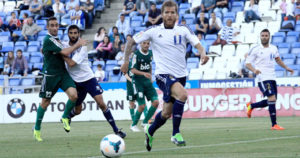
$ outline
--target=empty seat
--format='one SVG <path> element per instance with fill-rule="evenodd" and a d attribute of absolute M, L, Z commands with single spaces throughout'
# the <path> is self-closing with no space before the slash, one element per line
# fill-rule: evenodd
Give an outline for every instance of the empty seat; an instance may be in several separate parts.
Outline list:
<path fill-rule="evenodd" d="M 280 43 L 279 42 L 278 47 L 279 54 L 288 54 L 290 50 L 290 44 L 286 43 Z"/>
<path fill-rule="evenodd" d="M 275 71 L 276 77 L 284 77 L 285 75 L 285 71 L 283 70 L 278 70 L 280 71 Z"/>
<path fill-rule="evenodd" d="M 24 86 L 30 86 L 35 85 L 35 78 L 29 77 L 31 78 L 27 77 L 29 78 L 23 78 L 21 82 L 21 85 Z"/>
<path fill-rule="evenodd" d="M 218 54 L 221 55 L 221 51 L 222 51 L 221 45 L 214 45 L 209 47 L 209 52 L 213 52 Z"/>
<path fill-rule="evenodd" d="M 9 86 L 18 86 L 20 83 L 20 78 L 10 78 L 9 81 Z"/>
<path fill-rule="evenodd" d="M 118 64 L 117 60 L 107 60 L 106 65 L 117 65 Z"/>
<path fill-rule="evenodd" d="M 187 63 L 199 63 L 199 58 L 195 57 L 191 57 L 187 59 Z"/>
<path fill-rule="evenodd" d="M 3 42 L 2 47 L 2 51 L 5 52 L 14 51 L 14 43 L 12 42 Z"/>

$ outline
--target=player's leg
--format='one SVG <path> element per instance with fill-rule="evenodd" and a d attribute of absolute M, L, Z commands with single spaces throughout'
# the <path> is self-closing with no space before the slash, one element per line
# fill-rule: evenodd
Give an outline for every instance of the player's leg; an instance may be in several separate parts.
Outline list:
<path fill-rule="evenodd" d="M 136 107 L 135 102 L 135 97 L 132 83 L 129 81 L 128 80 L 126 84 L 127 88 L 127 99 L 129 102 L 129 109 L 132 121 L 134 120 L 134 112 Z"/>
<path fill-rule="evenodd" d="M 258 108 L 263 108 L 268 106 L 268 100 L 266 99 L 263 100 L 255 103 L 252 103 L 250 102 L 246 104 L 247 108 L 247 115 L 250 119 L 252 114 L 253 109 Z M 264 96 L 266 92 L 265 84 L 264 86 L 263 82 L 259 82 L 258 85 L 258 86 L 260 90 L 263 94 Z"/>
<path fill-rule="evenodd" d="M 145 118 L 143 122 L 144 125 L 148 124 L 148 121 L 151 119 L 155 112 L 159 104 L 157 92 L 156 91 L 152 84 L 152 82 L 150 82 L 148 87 L 145 92 L 145 94 L 148 100 L 151 100 L 151 104 L 152 103 L 147 113 L 147 115 L 145 115 Z"/>
<path fill-rule="evenodd" d="M 71 119 L 75 116 L 80 114 L 82 110 L 82 103 L 86 97 L 87 93 L 87 91 L 84 87 L 84 86 L 81 85 L 84 83 L 75 83 L 76 85 L 77 94 L 78 98 L 76 101 L 76 105 L 75 106 L 71 111 L 68 116 L 69 122 L 71 122 Z"/>
<path fill-rule="evenodd" d="M 42 101 L 40 105 L 37 110 L 37 114 L 34 130 L 34 136 L 37 141 L 42 141 L 40 130 L 41 130 L 41 125 L 44 115 L 45 112 L 51 101 L 51 99 L 42 98 Z"/>
<path fill-rule="evenodd" d="M 138 108 L 134 116 L 134 118 L 133 122 L 130 127 L 130 129 L 134 132 L 140 132 L 140 130 L 137 126 L 138 120 L 139 122 L 140 117 L 143 112 L 144 111 L 146 102 L 145 103 L 145 98 L 144 94 L 145 90 L 143 83 L 145 81 L 142 81 L 138 79 L 137 79 L 133 81 L 133 87 L 135 94 L 136 100 L 138 103 Z"/>
<path fill-rule="evenodd" d="M 268 93 L 267 95 L 268 97 L 268 102 L 270 118 L 272 123 L 272 128 L 270 129 L 275 130 L 284 130 L 284 128 L 278 125 L 276 119 L 276 108 L 277 92 L 277 88 L 276 81 L 268 81 L 266 84 L 268 91 L 267 89 Z"/>
<path fill-rule="evenodd" d="M 129 105 L 130 115 L 133 122 L 134 119 L 134 114 L 135 108 L 136 106 L 134 101 L 129 101 Z"/>

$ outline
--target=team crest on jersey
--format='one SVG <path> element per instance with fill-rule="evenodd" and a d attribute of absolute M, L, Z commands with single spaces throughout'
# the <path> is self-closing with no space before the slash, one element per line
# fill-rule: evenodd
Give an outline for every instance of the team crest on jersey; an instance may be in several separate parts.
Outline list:
<path fill-rule="evenodd" d="M 140 31 L 137 35 L 136 33 L 136 38 L 140 38 L 142 36 L 143 32 L 144 31 Z"/>

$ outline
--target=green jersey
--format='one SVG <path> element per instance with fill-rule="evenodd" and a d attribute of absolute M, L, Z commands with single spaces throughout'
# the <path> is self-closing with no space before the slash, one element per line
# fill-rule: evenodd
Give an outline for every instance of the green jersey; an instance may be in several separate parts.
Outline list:
<path fill-rule="evenodd" d="M 140 71 L 147 72 L 147 73 L 151 73 L 151 69 L 152 55 L 152 51 L 149 50 L 147 54 L 142 53 L 140 50 L 137 50 L 133 56 L 132 61 L 132 68 L 134 68 Z M 147 78 L 141 75 L 134 75 L 134 78 Z"/>
<path fill-rule="evenodd" d="M 63 46 L 61 42 L 55 37 L 48 34 L 44 39 L 44 42 L 42 50 L 44 56 L 43 73 L 49 75 L 60 75 L 68 72 L 66 70 L 64 61 L 61 54 L 60 53 L 63 48 Z"/>

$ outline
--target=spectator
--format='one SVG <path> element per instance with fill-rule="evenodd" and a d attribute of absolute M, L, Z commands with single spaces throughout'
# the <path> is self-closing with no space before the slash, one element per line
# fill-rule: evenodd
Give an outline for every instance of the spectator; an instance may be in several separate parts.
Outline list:
<path fill-rule="evenodd" d="M 23 3 L 20 4 L 18 8 L 21 10 L 28 10 L 30 5 L 30 0 L 23 0 Z"/>
<path fill-rule="evenodd" d="M 95 77 L 99 83 L 100 82 L 103 81 L 105 77 L 105 71 L 103 71 L 102 66 L 103 65 L 99 64 L 97 66 L 97 70 L 95 72 Z"/>
<path fill-rule="evenodd" d="M 286 9 L 287 5 L 286 0 L 282 0 L 282 3 L 280 4 L 281 14 L 281 21 L 284 21 L 284 17 L 286 16 Z"/>
<path fill-rule="evenodd" d="M 2 29 L 1 32 L 6 30 L 6 26 L 3 21 L 1 16 L 0 19 L 0 28 Z"/>
<path fill-rule="evenodd" d="M 287 2 L 286 15 L 287 20 L 295 20 L 295 13 L 294 15 L 295 9 L 295 0 L 291 0 L 288 4 Z"/>
<path fill-rule="evenodd" d="M 122 14 L 121 13 L 120 18 L 118 21 L 117 19 L 116 26 L 117 27 L 120 34 L 124 36 L 123 37 L 130 33 L 130 24 L 128 20 L 125 20 L 125 16 L 126 15 Z"/>
<path fill-rule="evenodd" d="M 66 3 L 66 11 L 68 12 L 75 9 L 76 6 L 80 4 L 78 2 L 74 0 L 70 0 L 70 1 Z"/>
<path fill-rule="evenodd" d="M 17 52 L 17 56 L 14 60 L 14 62 L 13 62 L 10 76 L 13 76 L 15 74 L 19 74 L 23 76 L 27 76 L 28 66 L 27 60 L 26 59 L 22 54 L 22 50 L 18 50 Z"/>
<path fill-rule="evenodd" d="M 98 30 L 98 31 L 95 35 L 93 44 L 94 50 L 99 44 L 99 43 L 103 41 L 105 34 L 106 36 L 106 31 L 104 27 L 100 27 Z"/>
<path fill-rule="evenodd" d="M 300 0 L 296 0 L 298 1 L 295 3 L 295 14 L 297 22 L 299 19 L 300 21 Z"/>
<path fill-rule="evenodd" d="M 200 42 L 200 43 L 206 52 L 208 49 L 207 45 L 204 39 L 203 38 L 203 34 L 199 33 L 197 33 L 197 36 Z M 200 57 L 200 55 L 198 51 L 198 48 L 197 50 L 194 46 L 192 49 L 192 54 L 193 52 L 192 57 L 198 56 L 196 57 Z"/>
<path fill-rule="evenodd" d="M 236 37 L 240 32 L 233 27 L 232 26 L 232 20 L 230 19 L 228 19 L 226 23 L 226 26 L 224 27 L 219 31 L 217 40 L 212 44 L 215 45 L 221 44 L 222 46 L 232 42 L 235 36 Z"/>
<path fill-rule="evenodd" d="M 57 19 L 60 24 L 61 17 L 65 14 L 64 4 L 59 1 L 61 0 L 55 0 L 55 2 L 52 6 L 54 13 L 54 15 Z"/>
<path fill-rule="evenodd" d="M 206 34 L 208 29 L 209 20 L 205 17 L 205 13 L 200 13 L 200 15 L 199 19 L 196 20 L 196 32 L 199 33 Z"/>
<path fill-rule="evenodd" d="M 215 7 L 216 1 L 217 0 L 203 0 L 201 3 L 201 12 L 203 12 L 211 14 L 213 11 Z M 196 14 L 197 16 L 197 13 Z"/>
<path fill-rule="evenodd" d="M 93 14 L 94 8 L 94 4 L 89 0 L 87 0 L 83 5 L 82 9 L 88 16 L 88 18 L 86 18 L 87 27 L 90 28 L 92 27 L 93 19 L 94 15 Z"/>
<path fill-rule="evenodd" d="M 80 6 L 78 5 L 76 5 L 75 8 L 75 10 L 71 12 L 71 18 L 70 16 L 71 22 L 71 23 L 77 25 L 79 28 L 84 29 L 83 22 L 81 20 L 83 16 L 83 12 L 80 10 Z"/>
<path fill-rule="evenodd" d="M 149 0 L 137 0 L 136 2 L 136 6 L 138 14 L 139 15 L 143 16 L 143 18 L 144 18 L 147 12 L 148 12 L 150 8 L 150 4 Z"/>
<path fill-rule="evenodd" d="M 123 14 L 125 15 L 129 15 L 130 17 L 134 16 L 136 8 L 136 0 L 125 0 L 124 5 L 122 6 L 124 6 L 123 10 Z"/>
<path fill-rule="evenodd" d="M 124 61 L 125 51 L 125 44 L 121 44 L 121 49 L 118 53 L 115 58 L 118 62 L 119 67 L 120 66 L 123 65 Z"/>
<path fill-rule="evenodd" d="M 37 0 L 33 0 L 30 4 L 29 11 L 30 11 L 32 16 L 34 16 L 35 21 L 36 20 L 40 18 L 42 11 L 41 13 L 42 9 L 42 4 L 43 6 L 42 2 L 41 2 Z"/>
<path fill-rule="evenodd" d="M 32 17 L 29 17 L 27 22 L 29 23 L 27 24 L 25 24 L 22 29 L 22 35 L 19 39 L 19 41 L 25 41 L 23 40 L 29 41 L 33 41 L 35 40 L 35 36 L 43 29 L 35 23 L 33 23 L 33 21 Z"/>
<path fill-rule="evenodd" d="M 186 25 L 186 20 L 184 19 L 182 19 L 180 24 L 185 25 Z"/>
<path fill-rule="evenodd" d="M 201 8 L 201 4 L 202 0 L 190 0 L 191 5 L 190 10 L 187 11 L 187 13 L 194 13 L 197 18 L 197 15 L 199 11 Z"/>
<path fill-rule="evenodd" d="M 215 13 L 213 11 L 211 14 L 211 17 L 209 21 L 209 27 L 208 34 L 216 34 L 221 30 L 222 26 L 222 20 L 221 22 L 220 18 L 216 17 Z"/>
<path fill-rule="evenodd" d="M 148 27 L 154 25 L 158 25 L 162 23 L 162 21 L 161 10 L 156 8 L 156 4 L 154 3 L 151 4 L 151 9 L 149 10 L 148 21 L 146 23 L 146 27 Z"/>
<path fill-rule="evenodd" d="M 100 60 L 101 59 L 105 61 L 108 60 L 109 54 L 113 53 L 112 52 L 112 43 L 111 43 L 109 38 L 106 34 L 103 41 L 104 42 L 102 42 L 97 46 L 96 50 L 98 51 L 97 56 L 97 58 Z"/>
<path fill-rule="evenodd" d="M 120 39 L 120 36 L 119 35 L 115 35 L 114 41 L 113 44 L 113 50 L 111 54 L 110 54 L 108 58 L 114 60 L 116 55 L 117 55 L 117 53 L 121 50 L 121 46 L 122 42 Z"/>
<path fill-rule="evenodd" d="M 23 25 L 28 24 L 28 14 L 26 13 L 24 13 L 22 19 L 23 17 L 23 24 L 21 25 L 25 26 Z"/>
<path fill-rule="evenodd" d="M 52 6 L 52 0 L 40 0 L 43 4 L 43 13 L 44 11 L 43 16 L 45 17 L 49 17 L 54 16 L 54 14 Z"/>
<path fill-rule="evenodd" d="M 261 21 L 261 18 L 257 15 L 259 15 L 258 9 L 258 5 L 254 3 L 254 0 L 250 0 L 250 2 L 249 6 L 246 6 L 245 9 L 244 13 L 245 15 L 245 22 L 249 23 L 250 22 L 253 20 L 257 20 Z"/>
<path fill-rule="evenodd" d="M 22 28 L 21 27 L 21 23 L 20 20 L 16 18 L 16 13 L 15 12 L 11 12 L 11 19 L 9 21 L 8 28 L 11 33 L 15 30 L 18 29 Z"/>
<path fill-rule="evenodd" d="M 120 39 L 122 42 L 125 41 L 125 40 L 123 35 L 119 33 L 118 29 L 115 25 L 112 29 L 112 33 L 109 38 L 110 38 L 110 41 L 114 41 L 115 39 L 114 40 L 115 36 L 115 35 L 119 35 L 120 37 Z"/>
<path fill-rule="evenodd" d="M 4 66 L 3 75 L 10 75 L 11 74 L 11 70 L 14 60 L 14 54 L 11 50 L 9 53 L 8 51 L 8 56 L 5 61 Z"/>
<path fill-rule="evenodd" d="M 222 13 L 223 17 L 224 15 L 224 14 L 228 12 L 228 0 L 216 0 L 216 8 L 214 10 L 215 13 Z"/>

